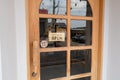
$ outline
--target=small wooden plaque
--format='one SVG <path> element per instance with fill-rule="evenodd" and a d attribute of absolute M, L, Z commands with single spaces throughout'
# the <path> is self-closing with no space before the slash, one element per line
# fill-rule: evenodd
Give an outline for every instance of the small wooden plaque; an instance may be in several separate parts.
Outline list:
<path fill-rule="evenodd" d="M 49 41 L 65 41 L 65 33 L 63 32 L 57 32 L 55 33 L 49 32 Z"/>

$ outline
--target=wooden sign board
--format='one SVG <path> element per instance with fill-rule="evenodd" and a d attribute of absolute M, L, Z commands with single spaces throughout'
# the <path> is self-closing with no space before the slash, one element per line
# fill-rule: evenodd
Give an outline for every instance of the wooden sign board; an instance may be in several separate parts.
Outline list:
<path fill-rule="evenodd" d="M 65 41 L 65 33 L 63 32 L 57 32 L 55 33 L 49 32 L 49 41 Z"/>

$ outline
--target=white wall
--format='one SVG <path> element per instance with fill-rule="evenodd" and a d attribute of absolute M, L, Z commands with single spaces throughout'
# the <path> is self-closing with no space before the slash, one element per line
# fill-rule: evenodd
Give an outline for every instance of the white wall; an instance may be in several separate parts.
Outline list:
<path fill-rule="evenodd" d="M 27 51 L 26 46 L 26 17 L 25 13 L 26 15 L 25 10 L 25 0 L 15 0 L 15 16 L 16 30 L 16 37 L 17 51 L 17 71 L 18 69 L 17 74 L 17 80 L 27 80 L 27 66 L 26 61 L 27 63 L 26 59 L 27 61 L 26 57 L 27 59 L 26 54 Z"/>
<path fill-rule="evenodd" d="M 25 0 L 0 0 L 0 32 L 1 48 L 1 53 L 3 54 L 0 54 L 2 59 L 1 58 L 0 61 L 2 60 L 2 65 L 0 65 L 0 69 L 2 66 L 2 77 L 1 77 L 0 78 L 3 78 L 1 79 L 4 80 L 27 80 L 27 73 L 26 75 L 27 71 L 26 66 L 27 66 L 26 61 L 26 25 L 25 18 L 26 20 L 25 11 Z M 0 75 L 1 76 L 1 74 Z"/>
<path fill-rule="evenodd" d="M 104 38 L 103 42 L 104 40 L 103 45 L 103 65 L 102 76 L 102 80 L 108 80 L 107 77 L 108 77 L 107 74 L 108 60 L 108 47 L 109 43 L 108 45 L 109 41 L 109 0 L 104 0 L 104 6 L 105 4 L 104 9 Z"/>
<path fill-rule="evenodd" d="M 1 66 L 2 65 L 2 58 L 1 58 L 1 43 L 0 43 L 0 80 L 2 80 L 2 66 Z M 1 41 L 0 41 L 1 42 Z"/>
<path fill-rule="evenodd" d="M 0 0 L 0 35 L 1 47 L 1 51 L 2 65 L 1 64 L 0 66 L 2 66 L 2 76 L 2 80 L 17 80 L 17 61 L 16 46 L 16 35 L 15 28 L 16 30 L 15 25 L 15 21 L 14 6 L 14 0 Z"/>
<path fill-rule="evenodd" d="M 108 62 L 107 73 L 107 77 L 108 79 L 106 80 L 120 80 L 120 0 L 110 0 L 110 7 L 109 11 L 110 13 L 109 17 L 110 15 L 109 20 L 109 40 L 108 55 Z"/>

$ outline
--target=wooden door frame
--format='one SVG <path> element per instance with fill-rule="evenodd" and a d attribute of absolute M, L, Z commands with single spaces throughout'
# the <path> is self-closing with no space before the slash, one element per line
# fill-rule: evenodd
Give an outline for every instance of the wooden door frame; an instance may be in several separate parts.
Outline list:
<path fill-rule="evenodd" d="M 98 65 L 97 73 L 98 71 L 97 80 L 102 80 L 102 71 L 103 57 L 103 42 L 104 28 L 104 8 L 105 0 L 100 0 L 99 3 L 100 1 L 99 5 L 99 9 L 100 7 L 99 12 L 99 27 L 100 25 L 99 30 L 99 40 L 98 38 L 99 41 L 98 46 L 99 44 L 98 49 L 98 53 L 99 51 L 98 55 L 99 57 L 98 58 L 98 62 L 96 63 L 100 63 Z M 29 16 L 30 10 L 29 5 L 30 7 L 29 2 L 29 0 L 25 0 L 25 4 L 26 6 L 25 10 L 26 14 L 26 33 L 27 37 L 26 38 L 26 42 L 27 46 L 26 47 L 27 51 L 26 56 L 27 54 L 27 61 L 26 59 L 27 63 L 27 80 L 30 80 L 31 75 L 30 72 L 30 64 L 31 66 L 30 61 L 30 48 L 29 41 L 30 43 L 29 38 L 29 23 L 30 17 Z"/>
<path fill-rule="evenodd" d="M 97 75 L 98 80 L 102 80 L 102 76 L 103 62 L 103 42 L 104 38 L 103 40 L 104 36 L 104 32 L 105 34 L 104 30 L 104 26 L 105 28 L 104 23 L 104 16 L 105 4 L 105 0 L 100 0 L 100 5 L 99 9 L 100 7 L 99 11 L 100 9 L 99 20 L 99 26 L 102 26 L 100 27 L 99 28 L 99 41 L 98 46 L 99 44 L 98 49 L 98 53 L 99 51 L 98 56 L 98 77 Z"/>

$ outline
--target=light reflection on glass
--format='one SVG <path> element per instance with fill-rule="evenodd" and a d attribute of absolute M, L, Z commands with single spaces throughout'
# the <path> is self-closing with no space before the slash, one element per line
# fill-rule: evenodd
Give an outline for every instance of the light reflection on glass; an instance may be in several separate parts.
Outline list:
<path fill-rule="evenodd" d="M 91 7 L 88 1 L 86 0 L 71 0 L 71 15 L 74 16 L 92 16 L 92 12 Z"/>
<path fill-rule="evenodd" d="M 57 14 L 66 15 L 66 0 L 42 0 L 42 3 L 41 3 L 39 12 L 43 14 Z"/>
<path fill-rule="evenodd" d="M 59 52 L 48 52 L 40 53 L 40 59 L 41 63 L 40 64 L 41 68 L 40 73 L 41 71 L 41 80 L 50 80 L 54 79 L 57 80 L 55 78 L 65 77 L 66 75 L 66 51 L 61 51 Z"/>
<path fill-rule="evenodd" d="M 91 50 L 90 49 L 88 50 L 75 50 L 71 51 L 71 75 L 75 75 L 80 74 L 91 72 Z"/>
<path fill-rule="evenodd" d="M 71 20 L 71 46 L 78 46 L 87 45 L 91 45 L 92 43 L 92 21 L 86 20 L 88 21 L 84 20 Z"/>
<path fill-rule="evenodd" d="M 48 46 L 46 47 L 65 47 L 66 45 L 66 36 L 67 26 L 66 28 L 67 24 L 66 26 L 66 20 L 64 19 L 58 19 L 48 18 L 50 19 L 46 18 L 40 18 L 40 42 L 44 41 L 44 40 L 48 42 Z M 50 40 L 49 35 L 51 33 L 61 33 L 65 34 L 64 41 L 50 41 L 49 38 Z"/>

